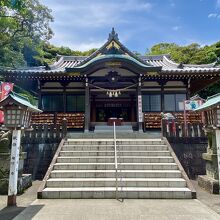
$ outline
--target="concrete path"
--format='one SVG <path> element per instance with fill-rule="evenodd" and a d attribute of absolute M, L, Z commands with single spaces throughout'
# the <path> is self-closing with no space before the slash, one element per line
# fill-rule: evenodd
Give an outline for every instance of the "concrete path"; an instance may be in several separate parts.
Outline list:
<path fill-rule="evenodd" d="M 7 196 L 0 196 L 0 220 L 10 220 L 17 216 L 15 220 L 43 219 L 54 220 L 58 219 L 89 220 L 103 220 L 107 219 L 115 220 L 119 219 L 128 220 L 140 220 L 144 219 L 149 220 L 153 219 L 154 220 L 180 220 L 220 220 L 220 203 L 220 195 L 212 195 L 200 188 L 198 186 L 196 181 L 192 181 L 197 191 L 198 200 L 125 200 L 123 203 L 115 200 L 36 200 L 36 192 L 40 184 L 40 181 L 34 181 L 33 186 L 26 191 L 23 195 L 17 197 L 18 207 L 6 208 Z"/>
<path fill-rule="evenodd" d="M 220 215 L 220 195 L 218 194 L 211 194 L 200 187 L 198 186 L 198 182 L 194 180 L 191 180 L 191 181 L 193 184 L 196 190 L 197 194 L 197 199 L 204 204 L 209 207 L 213 210 Z"/>
<path fill-rule="evenodd" d="M 17 206 L 13 207 L 7 207 L 7 196 L 0 195 L 0 220 L 11 220 L 27 207 L 34 201 L 36 200 L 37 196 L 36 192 L 39 187 L 41 183 L 41 181 L 34 181 L 29 189 L 26 190 L 24 194 L 17 196 Z"/>
<path fill-rule="evenodd" d="M 220 216 L 209 208 L 197 200 L 134 200 L 125 200 L 122 202 L 115 200 L 86 200 L 88 199 L 80 200 L 75 199 L 69 200 L 54 200 L 36 200 L 26 209 L 17 216 L 14 220 L 27 220 L 31 219 L 36 220 L 71 220 L 188 220 L 220 220 Z"/>

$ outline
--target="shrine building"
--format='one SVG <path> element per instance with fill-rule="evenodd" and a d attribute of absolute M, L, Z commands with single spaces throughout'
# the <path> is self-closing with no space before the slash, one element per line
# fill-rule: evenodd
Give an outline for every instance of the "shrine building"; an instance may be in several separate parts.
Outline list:
<path fill-rule="evenodd" d="M 174 114 L 177 120 L 183 121 L 183 112 L 182 103 L 192 95 L 204 88 L 220 79 L 220 67 L 217 67 L 215 63 L 200 65 L 191 65 L 173 62 L 168 55 L 160 55 L 140 56 L 135 54 L 128 49 L 119 41 L 118 35 L 113 28 L 107 41 L 104 45 L 89 56 L 58 56 L 56 62 L 48 67 L 41 67 L 25 69 L 5 69 L 0 71 L 0 74 L 4 76 L 5 80 L 16 84 L 23 83 L 30 83 L 31 80 L 38 85 L 39 108 L 44 112 L 33 116 L 33 123 L 42 124 L 48 124 L 61 123 L 63 117 L 67 119 L 69 129 L 73 129 L 89 131 L 94 130 L 97 125 L 111 125 L 111 120 L 115 120 L 117 125 L 127 125 L 132 126 L 133 130 L 143 130 L 161 127 L 161 112 L 169 112 Z M 202 120 L 199 113 L 188 114 L 188 120 L 193 122 Z"/>

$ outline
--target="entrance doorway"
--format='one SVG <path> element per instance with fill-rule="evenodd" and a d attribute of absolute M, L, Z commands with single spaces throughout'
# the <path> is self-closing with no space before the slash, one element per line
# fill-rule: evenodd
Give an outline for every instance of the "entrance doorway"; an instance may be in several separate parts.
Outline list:
<path fill-rule="evenodd" d="M 96 110 L 96 121 L 99 122 L 107 122 L 109 118 L 120 118 L 124 120 L 122 121 L 127 121 L 125 122 L 131 121 L 131 114 L 130 107 L 129 105 L 125 105 L 114 103 L 110 103 L 112 104 L 107 104 L 103 106 L 105 107 L 97 107 Z"/>
<path fill-rule="evenodd" d="M 110 118 L 115 118 L 122 119 L 123 122 L 135 122 L 136 120 L 136 109 L 135 100 L 132 99 L 134 98 L 128 99 L 99 99 L 97 98 L 92 101 L 91 110 L 91 122 L 103 123 L 107 123 Z"/>

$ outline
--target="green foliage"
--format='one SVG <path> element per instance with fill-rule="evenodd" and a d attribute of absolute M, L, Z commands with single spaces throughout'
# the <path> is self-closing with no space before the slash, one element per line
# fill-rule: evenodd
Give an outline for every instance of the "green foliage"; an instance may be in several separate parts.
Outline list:
<path fill-rule="evenodd" d="M 201 97 L 206 99 L 206 98 L 215 94 L 220 93 L 220 81 L 200 91 L 199 94 Z"/>
<path fill-rule="evenodd" d="M 13 91 L 23 96 L 28 98 L 31 104 L 35 105 L 36 107 L 37 105 L 37 97 L 36 97 L 32 94 L 26 90 L 25 90 L 22 88 L 16 85 L 14 85 Z"/>
<path fill-rule="evenodd" d="M 54 20 L 51 15 L 51 11 L 44 5 L 40 4 L 39 0 L 0 0 L 0 66 L 15 67 L 24 66 L 25 62 L 23 55 L 23 51 L 24 47 L 37 48 L 40 41 L 44 42 L 50 39 L 52 35 L 52 31 L 49 26 L 49 23 Z"/>
<path fill-rule="evenodd" d="M 169 54 L 174 61 L 178 63 L 193 64 L 204 64 L 208 63 L 215 62 L 220 55 L 220 42 L 217 43 L 210 46 L 206 46 L 202 47 L 199 44 L 195 43 L 185 46 L 180 46 L 176 44 L 172 43 L 160 43 L 153 46 L 150 50 L 148 54 L 150 55 L 163 54 Z"/>
<path fill-rule="evenodd" d="M 51 64 L 55 62 L 57 58 L 57 55 L 72 56 L 88 56 L 96 51 L 96 49 L 91 49 L 87 51 L 81 52 L 83 51 L 78 51 L 72 50 L 68 47 L 62 47 L 64 46 L 58 47 L 57 47 L 53 45 L 44 43 L 41 50 L 38 50 L 38 56 L 37 54 L 34 58 L 42 64 L 42 65 L 46 63 L 49 64 Z"/>
<path fill-rule="evenodd" d="M 206 64 L 214 62 L 218 61 L 217 60 L 219 56 L 220 58 L 220 41 L 212 45 L 201 47 L 199 44 L 195 43 L 185 46 L 180 46 L 176 44 L 172 43 L 160 43 L 155 45 L 151 48 L 147 54 L 152 55 L 165 54 L 169 54 L 171 57 L 171 59 L 178 63 L 193 64 Z M 211 86 L 210 86 L 203 90 L 199 92 L 200 97 L 206 98 L 217 93 L 220 93 L 220 82 L 218 82 Z"/>

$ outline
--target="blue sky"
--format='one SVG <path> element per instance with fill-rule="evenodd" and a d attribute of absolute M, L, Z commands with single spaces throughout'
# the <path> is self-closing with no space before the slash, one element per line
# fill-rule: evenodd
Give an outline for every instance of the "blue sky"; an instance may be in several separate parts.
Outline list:
<path fill-rule="evenodd" d="M 52 13 L 54 17 L 54 21 L 51 25 L 54 32 L 54 36 L 50 42 L 55 45 L 60 46 L 67 46 L 75 50 L 86 50 L 99 47 L 105 42 L 112 27 L 118 32 L 120 41 L 132 51 L 137 51 L 143 53 L 154 44 L 162 42 L 173 42 L 182 45 L 186 45 L 195 42 L 205 46 L 216 42 L 220 40 L 220 0 L 41 0 L 42 3 L 52 9 Z"/>

